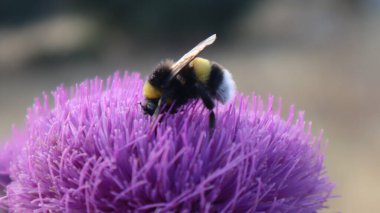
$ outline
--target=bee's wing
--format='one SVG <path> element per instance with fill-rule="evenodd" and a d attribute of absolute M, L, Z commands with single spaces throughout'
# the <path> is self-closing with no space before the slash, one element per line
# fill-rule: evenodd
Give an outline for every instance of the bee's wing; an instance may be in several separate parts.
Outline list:
<path fill-rule="evenodd" d="M 171 67 L 174 74 L 173 76 L 174 76 L 178 75 L 180 70 L 188 64 L 196 57 L 208 46 L 212 44 L 213 44 L 216 39 L 216 34 L 214 34 L 201 42 L 191 50 L 183 56 L 176 62 Z"/>

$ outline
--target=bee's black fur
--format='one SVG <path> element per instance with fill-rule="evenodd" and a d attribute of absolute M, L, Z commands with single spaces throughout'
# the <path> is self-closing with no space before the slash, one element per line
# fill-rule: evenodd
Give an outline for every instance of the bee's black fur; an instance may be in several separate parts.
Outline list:
<path fill-rule="evenodd" d="M 210 75 L 209 78 L 207 82 L 208 90 L 210 91 L 211 95 L 215 97 L 216 96 L 216 92 L 218 89 L 223 80 L 223 72 L 220 66 L 215 63 L 213 63 L 211 69 Z"/>
<path fill-rule="evenodd" d="M 162 90 L 164 86 L 168 83 L 169 80 L 172 75 L 171 66 L 173 63 L 174 62 L 170 60 L 166 60 L 166 61 L 161 62 L 155 69 L 153 73 L 150 75 L 148 80 L 151 85 Z"/>

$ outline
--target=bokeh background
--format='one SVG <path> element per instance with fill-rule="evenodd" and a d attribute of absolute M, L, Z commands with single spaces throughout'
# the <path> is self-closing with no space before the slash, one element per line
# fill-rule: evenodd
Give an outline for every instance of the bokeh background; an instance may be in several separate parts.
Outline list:
<path fill-rule="evenodd" d="M 177 59 L 194 45 L 213 33 L 218 33 L 218 41 L 204 52 L 203 56 L 219 62 L 232 71 L 240 91 L 246 94 L 255 93 L 266 97 L 270 94 L 283 98 L 286 107 L 295 102 L 298 110 L 305 110 L 307 119 L 313 121 L 315 134 L 322 127 L 329 142 L 326 161 L 328 173 L 337 186 L 333 194 L 341 196 L 328 202 L 330 209 L 323 212 L 380 212 L 380 148 L 380 0 L 263 0 L 175 1 L 69 0 L 65 1 L 53 0 L 5 0 L 0 3 L 0 138 L 5 139 L 10 135 L 12 123 L 21 126 L 25 118 L 26 109 L 42 91 L 49 92 L 62 83 L 68 86 L 94 76 L 106 77 L 117 70 L 139 71 L 145 77 L 161 59 L 170 58 Z"/>

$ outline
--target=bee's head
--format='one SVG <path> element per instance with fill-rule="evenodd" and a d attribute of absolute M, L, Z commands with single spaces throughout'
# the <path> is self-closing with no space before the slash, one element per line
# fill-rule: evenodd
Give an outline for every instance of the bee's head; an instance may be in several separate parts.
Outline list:
<path fill-rule="evenodd" d="M 145 99 L 143 103 L 140 103 L 141 106 L 145 114 L 153 115 L 157 107 L 158 103 L 158 99 Z"/>
<path fill-rule="evenodd" d="M 159 99 L 161 98 L 162 94 L 167 86 L 168 82 L 172 75 L 171 66 L 174 62 L 170 60 L 166 60 L 166 61 L 161 62 L 153 71 L 145 83 L 143 87 L 143 95 L 145 99 L 143 103 L 141 103 L 142 109 L 144 110 L 145 114 L 153 115 L 157 107 Z"/>

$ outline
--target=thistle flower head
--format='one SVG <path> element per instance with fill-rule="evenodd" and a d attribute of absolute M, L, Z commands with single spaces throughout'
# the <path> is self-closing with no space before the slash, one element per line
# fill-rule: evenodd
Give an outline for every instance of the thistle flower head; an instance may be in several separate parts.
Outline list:
<path fill-rule="evenodd" d="M 9 175 L 10 179 L 2 181 L 7 184 L 6 195 L 1 198 L 3 205 L 11 211 L 22 212 L 34 211 L 103 212 L 155 211 L 160 212 L 176 211 L 183 212 L 314 212 L 319 209 L 324 208 L 324 204 L 330 196 L 332 185 L 325 174 L 324 157 L 321 147 L 322 137 L 312 137 L 310 124 L 305 123 L 303 113 L 296 114 L 292 107 L 286 119 L 282 119 L 280 114 L 281 104 L 274 110 L 274 97 L 270 97 L 266 103 L 258 96 L 246 97 L 239 95 L 232 104 L 216 108 L 217 126 L 212 135 L 209 131 L 207 112 L 200 103 L 194 102 L 187 105 L 184 109 L 173 115 L 163 115 L 162 120 L 151 127 L 152 118 L 143 114 L 139 104 L 142 98 L 141 92 L 143 83 L 138 74 L 126 74 L 121 77 L 117 73 L 104 83 L 101 79 L 86 81 L 67 90 L 60 86 L 53 94 L 55 106 L 49 107 L 47 94 L 42 100 L 38 99 L 28 111 L 25 131 L 16 135 L 10 142 L 14 154 L 2 159 L 0 171 L 3 176 Z"/>

